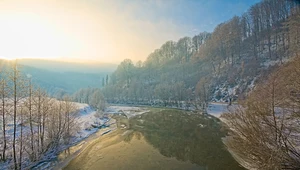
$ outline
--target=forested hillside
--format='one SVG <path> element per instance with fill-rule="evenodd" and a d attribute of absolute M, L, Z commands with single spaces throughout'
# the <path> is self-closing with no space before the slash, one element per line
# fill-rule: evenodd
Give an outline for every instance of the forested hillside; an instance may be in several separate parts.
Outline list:
<path fill-rule="evenodd" d="M 265 0 L 256 4 L 241 16 L 235 16 L 228 21 L 220 24 L 216 27 L 212 33 L 203 32 L 193 37 L 185 37 L 180 39 L 176 42 L 171 40 L 167 42 L 150 54 L 144 62 L 140 61 L 135 64 L 129 59 L 125 59 L 118 67 L 116 71 L 110 76 L 109 82 L 103 90 L 103 92 L 108 102 L 166 105 L 182 107 L 183 102 L 186 107 L 190 105 L 199 106 L 205 106 L 208 101 L 230 101 L 242 98 L 254 87 L 257 82 L 279 65 L 291 60 L 299 55 L 300 43 L 300 9 L 297 1 L 281 0 Z"/>

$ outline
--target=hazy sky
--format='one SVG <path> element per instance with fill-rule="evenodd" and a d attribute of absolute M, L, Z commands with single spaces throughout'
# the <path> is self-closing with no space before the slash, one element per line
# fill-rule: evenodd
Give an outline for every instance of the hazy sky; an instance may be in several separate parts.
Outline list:
<path fill-rule="evenodd" d="M 216 25 L 229 19 L 235 15 L 240 15 L 259 0 L 0 0 L 0 57 L 7 58 L 60 58 L 68 60 L 93 60 L 102 62 L 117 63 L 121 61 L 125 58 L 129 58 L 134 61 L 143 60 L 155 49 L 160 47 L 165 41 L 172 40 L 177 41 L 180 37 L 187 36 L 192 36 L 201 32 L 206 31 L 211 32 Z"/>

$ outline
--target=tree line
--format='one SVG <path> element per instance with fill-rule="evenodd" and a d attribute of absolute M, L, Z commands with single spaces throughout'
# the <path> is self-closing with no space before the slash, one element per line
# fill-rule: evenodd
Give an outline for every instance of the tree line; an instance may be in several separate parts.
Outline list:
<path fill-rule="evenodd" d="M 0 156 L 5 168 L 20 169 L 31 166 L 35 163 L 42 159 L 50 153 L 55 153 L 61 144 L 69 144 L 76 127 L 74 120 L 77 113 L 77 109 L 70 97 L 65 96 L 59 100 L 51 98 L 47 95 L 46 91 L 38 87 L 35 87 L 32 83 L 30 75 L 26 76 L 18 70 L 20 70 L 17 61 L 11 61 L 9 67 L 2 67 L 0 73 L 0 100 L 1 104 L 0 108 L 1 114 L 1 131 L 0 140 L 1 152 Z"/>
<path fill-rule="evenodd" d="M 105 109 L 106 103 L 106 102 L 100 88 L 82 88 L 75 92 L 72 96 L 73 101 L 81 103 L 85 103 L 88 104 L 94 108 L 102 111 Z"/>

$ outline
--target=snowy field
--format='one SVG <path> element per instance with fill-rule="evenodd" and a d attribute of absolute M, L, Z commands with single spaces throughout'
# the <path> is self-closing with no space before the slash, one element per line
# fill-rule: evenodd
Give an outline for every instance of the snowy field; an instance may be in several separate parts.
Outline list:
<path fill-rule="evenodd" d="M 116 113 L 124 113 L 127 117 L 128 118 L 135 117 L 133 116 L 139 115 L 150 111 L 144 108 L 139 107 L 123 106 L 109 106 L 105 111 L 105 113 L 115 114 Z"/>
<path fill-rule="evenodd" d="M 215 117 L 220 118 L 221 114 L 228 112 L 228 103 L 210 103 L 207 109 L 207 113 Z"/>
<path fill-rule="evenodd" d="M 78 125 L 79 129 L 76 135 L 75 135 L 77 139 L 75 140 L 80 140 L 87 137 L 92 134 L 96 132 L 98 128 L 91 128 L 92 123 L 93 124 L 97 124 L 101 125 L 105 123 L 107 120 L 98 119 L 97 112 L 87 104 L 77 103 L 75 103 L 79 110 L 79 114 L 77 118 L 76 119 L 76 124 Z M 110 106 L 105 109 L 104 114 L 111 114 L 124 113 L 128 118 L 148 112 L 150 110 L 143 109 L 145 108 L 126 106 Z M 109 124 L 115 123 L 115 120 L 110 120 Z"/>

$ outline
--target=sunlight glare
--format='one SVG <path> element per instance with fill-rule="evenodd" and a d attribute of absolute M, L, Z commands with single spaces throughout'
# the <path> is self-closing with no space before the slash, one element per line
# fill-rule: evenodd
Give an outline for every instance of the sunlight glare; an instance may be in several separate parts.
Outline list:
<path fill-rule="evenodd" d="M 71 43 L 67 41 L 66 36 L 63 36 L 61 32 L 59 32 L 57 28 L 41 18 L 37 16 L 28 14 L 8 14 L 0 16 L 1 27 L 0 28 L 0 38 L 1 36 L 0 44 L 1 56 L 5 56 L 4 58 L 8 59 L 23 58 L 55 58 L 66 54 L 65 47 Z"/>
<path fill-rule="evenodd" d="M 19 58 L 9 57 L 0 56 L 0 59 L 8 60 L 10 60 L 8 61 L 17 59 Z"/>

